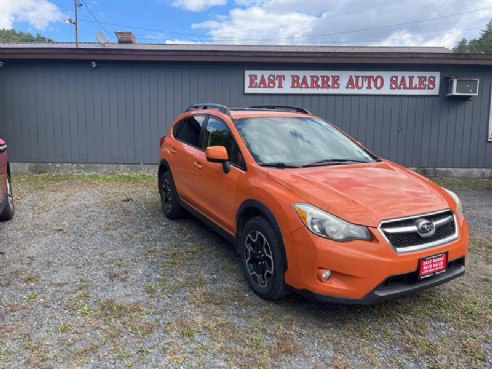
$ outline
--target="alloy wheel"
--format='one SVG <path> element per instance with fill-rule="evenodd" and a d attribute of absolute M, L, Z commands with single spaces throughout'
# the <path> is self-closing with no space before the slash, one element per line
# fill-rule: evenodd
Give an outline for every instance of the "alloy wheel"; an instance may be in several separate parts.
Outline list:
<path fill-rule="evenodd" d="M 245 240 L 246 257 L 245 260 L 246 266 L 249 273 L 254 282 L 260 287 L 267 287 L 273 275 L 274 267 L 273 258 L 271 248 L 264 234 L 256 230 L 254 230 L 249 232 Z"/>

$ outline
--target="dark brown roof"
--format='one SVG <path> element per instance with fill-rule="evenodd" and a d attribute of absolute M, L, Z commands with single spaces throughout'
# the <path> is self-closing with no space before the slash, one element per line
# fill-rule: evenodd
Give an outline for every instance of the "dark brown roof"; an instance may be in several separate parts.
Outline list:
<path fill-rule="evenodd" d="M 104 45 L 97 43 L 79 43 L 81 49 L 119 49 L 177 51 L 241 51 L 252 52 L 256 51 L 263 52 L 268 51 L 272 52 L 333 53 L 337 53 L 341 52 L 348 53 L 397 53 L 401 52 L 406 53 L 451 53 L 450 49 L 443 47 L 407 47 L 385 46 L 301 46 L 279 45 L 233 45 L 211 44 L 126 44 L 108 43 Z M 75 43 L 22 43 L 0 44 L 0 48 L 70 48 L 75 48 Z"/>
<path fill-rule="evenodd" d="M 44 59 L 97 60 L 170 61 L 247 62 L 308 63 L 352 63 L 425 64 L 451 64 L 492 65 L 492 55 L 464 54 L 457 54 L 444 47 L 405 47 L 383 46 L 290 46 L 268 45 L 230 45 L 208 44 L 123 44 L 109 43 L 104 45 L 97 43 L 80 43 L 80 48 L 75 48 L 75 43 L 24 43 L 20 44 L 0 44 L 0 59 Z"/>

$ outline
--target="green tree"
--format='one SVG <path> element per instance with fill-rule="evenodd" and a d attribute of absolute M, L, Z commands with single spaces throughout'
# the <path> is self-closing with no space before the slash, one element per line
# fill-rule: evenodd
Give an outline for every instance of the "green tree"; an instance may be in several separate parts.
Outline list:
<path fill-rule="evenodd" d="M 53 40 L 45 37 L 38 33 L 34 35 L 28 32 L 17 31 L 9 29 L 0 29 L 0 43 L 27 43 L 31 42 L 44 43 L 53 42 Z"/>
<path fill-rule="evenodd" d="M 468 41 L 464 38 L 457 44 L 453 51 L 459 53 L 471 53 L 492 54 L 492 19 L 486 26 L 485 28 L 481 30 L 481 34 L 479 38 L 472 39 Z"/>
<path fill-rule="evenodd" d="M 468 52 L 468 42 L 465 37 L 463 39 L 459 41 L 455 48 L 454 47 L 453 51 L 459 53 L 464 53 Z"/>

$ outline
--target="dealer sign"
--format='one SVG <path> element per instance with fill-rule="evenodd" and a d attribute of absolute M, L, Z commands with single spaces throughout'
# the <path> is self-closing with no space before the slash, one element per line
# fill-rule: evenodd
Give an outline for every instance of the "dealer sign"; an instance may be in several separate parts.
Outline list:
<path fill-rule="evenodd" d="M 281 71 L 246 70 L 244 84 L 246 94 L 339 94 L 362 95 L 439 95 L 440 72 L 395 72 L 387 71 L 381 72 L 367 71 Z"/>

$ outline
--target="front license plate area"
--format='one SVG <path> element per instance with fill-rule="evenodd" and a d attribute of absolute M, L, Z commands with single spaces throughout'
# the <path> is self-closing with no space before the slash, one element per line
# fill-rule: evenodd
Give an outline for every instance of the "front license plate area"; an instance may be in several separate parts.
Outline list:
<path fill-rule="evenodd" d="M 446 253 L 439 254 L 419 259 L 418 273 L 419 279 L 429 278 L 429 277 L 445 272 L 447 268 L 448 254 Z"/>

